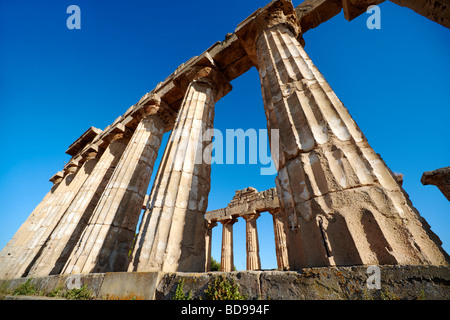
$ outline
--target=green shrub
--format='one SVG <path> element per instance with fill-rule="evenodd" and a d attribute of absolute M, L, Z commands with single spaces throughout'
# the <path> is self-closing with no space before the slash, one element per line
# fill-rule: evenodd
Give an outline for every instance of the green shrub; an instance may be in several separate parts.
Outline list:
<path fill-rule="evenodd" d="M 59 297 L 63 296 L 63 289 L 62 287 L 58 287 L 54 289 L 47 294 L 48 297 Z"/>
<path fill-rule="evenodd" d="M 206 290 L 204 291 L 208 300 L 242 300 L 246 299 L 245 296 L 241 295 L 239 291 L 239 286 L 235 282 L 233 278 L 230 282 L 221 275 L 214 279 L 214 284 L 210 284 Z"/>
<path fill-rule="evenodd" d="M 184 294 L 183 290 L 184 284 L 184 279 L 178 283 L 174 296 L 173 294 L 172 299 L 173 300 L 191 300 L 192 291 L 189 291 L 188 294 Z"/>
<path fill-rule="evenodd" d="M 63 297 L 68 299 L 75 300 L 91 300 L 93 299 L 93 295 L 91 290 L 89 289 L 84 285 L 82 287 L 78 289 L 74 288 L 70 290 L 63 294 Z"/>
<path fill-rule="evenodd" d="M 31 283 L 31 279 L 28 279 L 27 281 L 18 287 L 13 291 L 13 295 L 34 295 L 37 293 L 37 289 L 35 285 Z"/>

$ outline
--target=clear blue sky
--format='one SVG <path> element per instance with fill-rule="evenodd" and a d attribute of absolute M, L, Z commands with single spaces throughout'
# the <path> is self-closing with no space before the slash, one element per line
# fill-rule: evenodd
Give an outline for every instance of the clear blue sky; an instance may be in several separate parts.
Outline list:
<path fill-rule="evenodd" d="M 61 0 L 25 1 L 1 0 L 0 6 L 0 151 L 0 248 L 5 245 L 52 186 L 48 179 L 71 158 L 63 151 L 91 125 L 103 129 L 189 58 L 202 52 L 215 42 L 224 39 L 226 33 L 233 32 L 237 24 L 268 1 L 243 0 L 213 1 L 101 1 Z M 449 140 L 450 98 L 450 30 L 436 24 L 406 8 L 387 2 L 381 4 L 381 30 L 369 30 L 366 26 L 367 13 L 349 23 L 341 14 L 305 34 L 306 50 L 363 131 L 376 152 L 380 154 L 391 169 L 404 174 L 404 186 L 414 205 L 425 218 L 444 243 L 444 248 L 450 252 L 450 204 L 435 186 L 421 186 L 420 179 L 423 172 L 450 165 L 450 144 Z M 258 73 L 253 69 L 232 82 L 233 91 L 216 104 L 215 128 L 221 129 L 266 129 Z M 236 190 L 251 186 L 263 191 L 274 186 L 274 176 L 260 176 L 260 165 L 213 165 L 209 210 L 226 206 Z M 271 215 L 264 212 L 258 221 L 262 264 L 263 269 L 276 267 Z M 238 270 L 245 269 L 245 222 L 240 219 L 235 225 L 235 264 Z M 76 3 L 81 9 L 81 30 L 68 30 L 66 26 L 66 7 Z M 221 225 L 213 231 L 213 257 L 220 261 Z"/>

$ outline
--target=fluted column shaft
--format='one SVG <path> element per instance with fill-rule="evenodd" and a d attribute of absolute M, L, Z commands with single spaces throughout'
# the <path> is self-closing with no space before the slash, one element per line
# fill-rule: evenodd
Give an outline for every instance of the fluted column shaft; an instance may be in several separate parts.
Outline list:
<path fill-rule="evenodd" d="M 273 220 L 273 224 L 275 245 L 276 252 L 277 264 L 278 269 L 282 270 L 289 269 L 289 264 L 287 248 L 286 230 L 286 222 L 281 210 L 269 211 L 272 216 Z"/>
<path fill-rule="evenodd" d="M 206 272 L 211 271 L 211 255 L 212 235 L 212 230 L 216 225 L 217 227 L 217 222 L 215 221 L 205 221 L 206 225 L 205 245 L 206 247 L 205 249 L 206 255 L 205 270 Z"/>
<path fill-rule="evenodd" d="M 157 113 L 152 113 L 141 120 L 116 167 L 84 231 L 64 267 L 63 273 L 81 273 L 119 271 L 125 271 L 128 264 L 128 252 L 131 248 L 144 197 L 150 180 L 153 167 L 164 131 L 164 122 Z"/>
<path fill-rule="evenodd" d="M 34 260 L 45 244 L 55 227 L 61 219 L 65 211 L 72 201 L 75 196 L 99 159 L 93 158 L 88 161 L 84 162 L 82 166 L 77 168 L 73 167 L 73 174 L 68 174 L 64 180 L 68 182 L 63 189 L 58 188 L 58 196 L 53 203 L 44 209 L 44 214 L 33 224 L 29 228 L 30 232 L 28 237 L 24 241 L 24 249 L 19 257 L 18 256 L 7 276 L 17 278 L 22 276 L 28 272 Z"/>
<path fill-rule="evenodd" d="M 246 221 L 246 245 L 247 257 L 246 264 L 247 270 L 257 270 L 261 269 L 261 265 L 259 251 L 259 244 L 256 219 L 261 215 L 258 213 L 254 214 L 250 214 L 242 216 Z"/>
<path fill-rule="evenodd" d="M 151 269 L 157 269 L 170 272 L 178 271 L 189 272 L 199 272 L 205 270 L 205 236 L 206 230 L 204 220 L 207 206 L 210 187 L 210 163 L 203 158 L 213 151 L 204 149 L 212 142 L 212 135 L 204 135 L 208 130 L 213 128 L 214 114 L 214 104 L 220 97 L 221 87 L 229 84 L 220 84 L 221 75 L 212 68 L 201 68 L 199 72 L 202 76 L 189 82 L 170 137 L 164 153 L 142 221 L 133 255 L 133 260 L 129 267 L 128 271 L 147 271 Z"/>
<path fill-rule="evenodd" d="M 260 77 L 268 129 L 279 129 L 280 149 L 277 183 L 277 189 L 288 219 L 288 234 L 292 229 L 301 239 L 302 245 L 288 243 L 289 256 L 297 258 L 290 262 L 291 269 L 307 266 L 368 264 L 372 263 L 389 264 L 447 264 L 445 254 L 439 246 L 439 241 L 413 207 L 407 196 L 381 158 L 373 150 L 351 116 L 307 55 L 297 37 L 299 30 L 292 4 L 288 1 L 273 1 L 241 26 L 236 32 L 246 45 L 246 50 L 251 51 L 253 46 Z M 255 40 L 248 45 L 248 34 Z"/>
<path fill-rule="evenodd" d="M 13 237 L 0 252 L 0 278 L 3 278 L 3 274 L 8 270 L 10 265 L 19 253 L 20 255 L 18 247 L 21 247 L 21 243 L 20 239 L 26 238 L 26 234 L 30 232 L 28 229 L 30 225 L 34 223 L 39 218 L 43 208 L 51 201 L 50 199 L 55 196 L 56 191 L 60 185 L 62 180 L 55 182 L 51 189 L 45 196 L 41 202 L 40 202 L 14 235 Z"/>
<path fill-rule="evenodd" d="M 115 168 L 127 145 L 129 138 L 123 138 L 119 135 L 111 141 L 99 160 L 94 169 L 85 182 L 51 235 L 49 240 L 41 254 L 29 273 L 29 276 L 43 276 L 60 273 L 87 224 Z"/>
<path fill-rule="evenodd" d="M 238 220 L 234 218 L 232 219 L 219 221 L 223 224 L 222 239 L 220 271 L 227 272 L 233 271 L 234 264 L 233 241 L 233 224 Z"/>

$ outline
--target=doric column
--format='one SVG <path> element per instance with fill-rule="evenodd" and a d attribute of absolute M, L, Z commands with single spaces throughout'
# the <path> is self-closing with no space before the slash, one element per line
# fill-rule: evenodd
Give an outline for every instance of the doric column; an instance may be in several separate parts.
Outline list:
<path fill-rule="evenodd" d="M 279 1 L 272 2 L 239 25 L 236 32 L 259 72 L 268 127 L 279 130 L 280 150 L 277 184 L 277 189 L 286 212 L 289 227 L 299 228 L 302 246 L 289 242 L 289 253 L 301 250 L 304 260 L 289 267 L 294 268 L 305 266 L 371 264 L 447 264 L 445 252 L 441 248 L 438 239 L 413 207 L 406 194 L 379 155 L 374 152 L 346 109 L 307 55 L 298 39 L 300 32 L 291 1 Z"/>
<path fill-rule="evenodd" d="M 220 271 L 227 272 L 233 271 L 234 265 L 233 242 L 233 225 L 237 222 L 237 218 L 230 219 L 219 221 L 223 224 L 222 237 L 222 245 L 221 256 Z"/>
<path fill-rule="evenodd" d="M 206 226 L 205 246 L 206 246 L 205 250 L 206 254 L 205 269 L 206 272 L 211 271 L 211 255 L 212 235 L 212 230 L 216 225 L 217 227 L 217 222 L 215 221 L 209 220 L 205 220 Z"/>
<path fill-rule="evenodd" d="M 91 150 L 89 161 L 85 161 L 80 167 L 80 162 L 69 163 L 66 168 L 67 174 L 65 178 L 65 183 L 64 188 L 58 188 L 57 193 L 59 193 L 52 204 L 43 209 L 42 217 L 29 226 L 29 230 L 28 237 L 25 238 L 22 253 L 15 261 L 9 274 L 13 277 L 17 278 L 27 274 L 32 263 L 45 244 L 53 230 L 60 220 L 65 211 L 68 207 L 97 162 L 97 151 Z"/>
<path fill-rule="evenodd" d="M 142 118 L 115 169 L 84 231 L 64 267 L 63 273 L 85 273 L 98 272 L 125 271 L 128 264 L 128 253 L 132 245 L 138 220 L 142 205 L 151 176 L 153 167 L 164 131 L 165 122 L 161 114 L 165 112 L 165 107 L 159 106 L 160 100 L 156 95 L 153 101 L 143 109 Z"/>
<path fill-rule="evenodd" d="M 20 239 L 25 239 L 27 234 L 30 233 L 29 228 L 36 220 L 40 218 L 42 211 L 48 204 L 55 195 L 56 191 L 60 185 L 63 180 L 62 172 L 59 172 L 50 179 L 53 183 L 51 190 L 47 193 L 43 199 L 36 207 L 26 220 L 17 231 L 14 235 L 12 239 L 7 243 L 0 253 L 0 279 L 5 278 L 7 273 L 10 269 L 11 265 L 16 257 L 21 254 L 19 248 L 23 248 L 23 243 Z"/>
<path fill-rule="evenodd" d="M 101 144 L 104 142 L 108 145 L 95 167 L 66 211 L 63 217 L 51 235 L 49 240 L 44 249 L 30 271 L 28 275 L 34 277 L 60 273 L 86 226 L 118 162 L 124 151 L 131 136 L 128 131 L 124 128 L 118 132 L 114 132 L 103 139 Z"/>
<path fill-rule="evenodd" d="M 258 213 L 254 213 L 252 214 L 247 214 L 242 216 L 246 221 L 246 241 L 247 261 L 247 265 L 246 263 L 247 270 L 257 270 L 261 269 L 261 265 L 259 251 L 259 244 L 256 219 L 261 215 Z"/>
<path fill-rule="evenodd" d="M 269 212 L 272 216 L 273 220 L 273 224 L 275 244 L 277 263 L 278 269 L 283 270 L 289 269 L 289 264 L 287 248 L 287 243 L 285 227 L 286 227 L 286 223 L 281 209 L 276 210 L 270 210 Z"/>
<path fill-rule="evenodd" d="M 231 90 L 231 87 L 224 77 L 212 66 L 196 65 L 177 77 L 175 81 L 181 89 L 186 91 L 158 171 L 155 180 L 148 205 L 143 217 L 133 255 L 133 260 L 129 267 L 129 271 L 146 271 L 152 269 L 167 271 L 202 272 L 205 267 L 205 231 L 204 215 L 206 211 L 210 186 L 210 161 L 202 156 L 211 155 L 212 149 L 206 149 L 211 143 L 213 135 L 205 135 L 208 129 L 213 129 L 214 103 Z"/>

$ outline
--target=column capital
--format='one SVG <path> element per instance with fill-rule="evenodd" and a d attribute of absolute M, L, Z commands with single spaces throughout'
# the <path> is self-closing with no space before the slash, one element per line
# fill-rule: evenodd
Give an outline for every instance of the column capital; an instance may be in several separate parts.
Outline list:
<path fill-rule="evenodd" d="M 52 176 L 49 180 L 50 181 L 54 184 L 58 184 L 59 183 L 63 180 L 64 176 L 64 175 L 63 171 L 58 171 L 57 173 Z"/>
<path fill-rule="evenodd" d="M 81 158 L 80 162 L 84 163 L 85 162 L 100 157 L 104 150 L 97 145 L 95 144 L 91 144 L 85 148 L 81 153 Z"/>
<path fill-rule="evenodd" d="M 215 227 L 217 226 L 217 221 L 213 220 L 205 220 L 205 226 L 207 229 L 211 229 L 211 230 Z"/>
<path fill-rule="evenodd" d="M 292 2 L 289 0 L 273 0 L 264 7 L 259 9 L 237 26 L 235 33 L 240 40 L 249 57 L 255 66 L 258 66 L 256 55 L 256 45 L 263 31 L 276 26 L 283 25 L 288 29 L 296 36 L 301 36 L 301 30 Z M 300 43 L 304 40 L 300 39 Z"/>
<path fill-rule="evenodd" d="M 63 169 L 63 173 L 64 177 L 68 175 L 68 174 L 72 174 L 76 172 L 81 166 L 81 164 L 77 161 L 71 161 L 65 165 Z"/>
<path fill-rule="evenodd" d="M 167 107 L 167 104 L 161 99 L 159 95 L 151 92 L 144 95 L 140 100 L 134 107 L 134 109 L 131 113 L 130 116 L 139 121 L 149 116 L 157 113 L 161 109 Z"/>
<path fill-rule="evenodd" d="M 145 118 L 153 115 L 157 115 L 165 124 L 165 131 L 171 130 L 174 124 L 177 112 L 173 109 L 157 94 L 152 91 L 144 95 L 140 100 L 135 107 L 135 110 L 131 112 L 130 117 L 134 118 L 136 122 L 138 122 Z"/>
<path fill-rule="evenodd" d="M 275 209 L 271 209 L 267 211 L 273 216 L 277 216 L 281 214 L 281 208 L 277 208 Z"/>
<path fill-rule="evenodd" d="M 206 52 L 183 65 L 182 71 L 176 75 L 173 81 L 176 87 L 182 91 L 185 92 L 191 83 L 197 82 L 198 83 L 205 83 L 215 90 L 214 101 L 216 102 L 232 90 L 232 86 L 223 74 L 218 69 L 214 61 L 208 52 Z"/>
<path fill-rule="evenodd" d="M 248 213 L 244 215 L 242 215 L 242 219 L 243 218 L 247 221 L 255 220 L 259 218 L 260 217 L 260 213 L 255 211 L 252 213 Z"/>
<path fill-rule="evenodd" d="M 70 155 L 73 156 L 77 155 L 85 146 L 93 142 L 96 138 L 102 134 L 102 130 L 99 129 L 94 127 L 90 127 L 87 131 L 82 134 L 76 141 L 72 143 L 66 151 L 65 153 Z"/>
<path fill-rule="evenodd" d="M 124 124 L 122 123 L 117 123 L 112 126 L 104 130 L 104 133 L 100 140 L 95 142 L 95 145 L 102 149 L 106 149 L 113 142 L 117 140 L 124 139 L 125 142 L 128 142 L 131 138 L 133 131 Z"/>
<path fill-rule="evenodd" d="M 236 217 L 231 217 L 231 218 L 218 221 L 221 223 L 225 226 L 226 225 L 232 225 L 238 221 Z"/>

